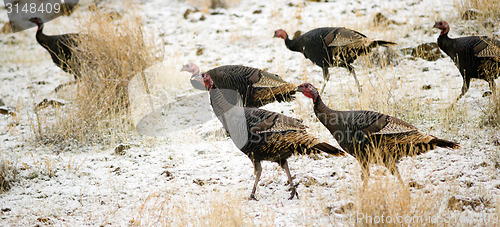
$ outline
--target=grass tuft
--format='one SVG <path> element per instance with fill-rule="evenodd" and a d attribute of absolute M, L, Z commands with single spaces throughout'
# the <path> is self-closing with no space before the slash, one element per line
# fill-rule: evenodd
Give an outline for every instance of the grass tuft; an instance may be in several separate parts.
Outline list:
<path fill-rule="evenodd" d="M 81 19 L 81 29 L 80 34 L 85 34 L 82 38 L 76 41 L 78 45 L 75 49 L 73 59 L 75 64 L 72 70 L 80 72 L 81 78 L 76 87 L 71 87 L 66 89 L 75 89 L 67 97 L 71 99 L 71 105 L 55 109 L 55 113 L 46 111 L 37 111 L 35 133 L 40 141 L 46 143 L 61 143 L 70 145 L 75 142 L 90 143 L 107 141 L 112 142 L 119 142 L 124 139 L 131 127 L 128 117 L 130 104 L 129 100 L 128 85 L 132 78 L 140 75 L 145 69 L 162 60 L 164 50 L 155 39 L 155 33 L 146 27 L 141 16 L 130 12 L 125 12 L 122 17 L 117 18 L 92 6 L 90 14 Z M 52 115 L 56 116 L 54 120 L 46 119 Z"/>

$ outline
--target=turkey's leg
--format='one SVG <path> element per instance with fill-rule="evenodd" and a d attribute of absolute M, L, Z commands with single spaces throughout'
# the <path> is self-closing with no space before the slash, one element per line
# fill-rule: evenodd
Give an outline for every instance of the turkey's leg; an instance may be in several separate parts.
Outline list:
<path fill-rule="evenodd" d="M 349 64 L 347 64 L 347 68 L 349 71 L 353 76 L 357 85 L 358 89 L 358 90 L 361 94 L 362 91 L 362 88 L 360 84 L 358 79 L 357 78 L 354 68 Z"/>
<path fill-rule="evenodd" d="M 468 90 L 470 85 L 470 80 L 464 78 L 463 85 L 461 89 L 461 93 L 458 97 L 455 102 L 459 102 L 457 101 L 462 98 Z"/>
<path fill-rule="evenodd" d="M 320 89 L 320 94 L 322 94 L 329 80 L 330 74 L 329 75 L 328 65 L 326 65 L 322 67 L 324 80 L 324 84 L 321 90 Z"/>
<path fill-rule="evenodd" d="M 290 200 L 294 198 L 294 196 L 296 196 L 298 200 L 299 198 L 298 194 L 296 190 L 296 185 L 293 184 L 293 179 L 292 181 L 291 173 L 290 173 L 288 165 L 287 160 L 283 160 L 285 161 L 280 162 L 280 166 L 283 168 L 287 175 L 288 179 L 288 183 L 290 184 L 291 188 L 291 193 Z"/>
<path fill-rule="evenodd" d="M 253 161 L 254 165 L 254 169 L 255 177 L 255 182 L 253 187 L 252 192 L 250 196 L 250 199 L 257 200 L 255 197 L 255 194 L 258 183 L 261 175 L 262 169 L 260 161 L 255 160 Z"/>

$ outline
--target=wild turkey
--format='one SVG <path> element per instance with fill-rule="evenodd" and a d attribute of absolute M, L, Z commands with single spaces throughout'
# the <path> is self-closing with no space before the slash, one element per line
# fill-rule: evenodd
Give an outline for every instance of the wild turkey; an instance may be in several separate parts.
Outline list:
<path fill-rule="evenodd" d="M 250 67 L 238 65 L 226 65 L 224 66 L 217 67 L 206 72 L 211 76 L 211 77 L 219 89 L 229 89 L 234 90 L 241 94 L 244 106 L 251 107 L 259 107 L 275 101 L 282 102 L 287 101 L 292 101 L 294 98 L 295 90 L 297 85 L 288 83 L 282 79 L 277 75 L 258 69 Z M 205 88 L 195 77 L 201 77 L 199 67 L 192 63 L 185 64 L 181 71 L 187 71 L 193 74 L 191 78 L 191 82 L 194 87 L 199 89 L 200 87 Z M 225 96 L 226 100 L 227 100 L 234 105 L 236 104 L 236 96 Z"/>
<path fill-rule="evenodd" d="M 500 40 L 498 40 L 484 36 L 470 36 L 453 39 L 448 37 L 448 35 L 450 28 L 446 21 L 440 21 L 435 23 L 434 28 L 439 28 L 441 32 L 438 38 L 438 45 L 453 61 L 459 70 L 463 78 L 463 84 L 460 95 L 458 97 L 455 102 L 456 102 L 468 91 L 470 84 L 471 78 L 482 79 L 488 82 L 491 90 L 495 95 L 496 89 L 494 80 L 499 77 L 500 71 Z"/>
<path fill-rule="evenodd" d="M 275 31 L 274 36 L 285 40 L 285 45 L 290 50 L 303 53 L 306 58 L 322 68 L 325 82 L 321 92 L 322 93 L 329 79 L 328 67 L 344 67 L 352 74 L 358 87 L 359 92 L 361 92 L 361 86 L 356 76 L 352 63 L 356 60 L 358 56 L 369 53 L 374 48 L 380 45 L 384 46 L 393 45 L 396 43 L 386 41 L 369 39 L 364 35 L 356 31 L 342 27 L 320 27 L 312 30 L 302 35 L 291 40 L 286 32 L 281 29 Z"/>
<path fill-rule="evenodd" d="M 43 34 L 44 23 L 39 17 L 34 17 L 28 20 L 36 24 L 37 24 L 38 28 L 36 34 L 36 39 L 38 43 L 48 51 L 51 56 L 52 60 L 55 64 L 66 72 L 74 75 L 75 80 L 77 80 L 80 76 L 80 73 L 75 68 L 71 66 L 71 60 L 73 49 L 78 43 L 74 40 L 79 39 L 80 35 L 75 33 L 66 34 L 50 36 Z M 76 81 L 73 81 L 59 86 L 55 89 L 56 92 L 64 86 L 76 83 Z"/>
<path fill-rule="evenodd" d="M 369 163 L 375 163 L 384 164 L 398 179 L 401 183 L 403 182 L 399 173 L 397 166 L 398 161 L 401 157 L 418 155 L 424 153 L 437 147 L 452 148 L 459 148 L 459 144 L 422 133 L 415 127 L 397 118 L 387 115 L 372 111 L 337 111 L 329 109 L 323 102 L 318 92 L 314 86 L 308 83 L 300 85 L 297 89 L 298 92 L 302 92 L 305 96 L 313 99 L 314 105 L 314 111 L 318 119 L 330 132 L 344 150 L 355 157 L 360 163 L 362 170 L 361 177 L 363 181 L 363 187 L 365 187 L 369 173 Z"/>
<path fill-rule="evenodd" d="M 255 200 L 255 192 L 262 172 L 261 161 L 265 160 L 278 163 L 286 173 L 291 187 L 291 199 L 298 195 L 289 170 L 287 160 L 291 155 L 296 154 L 304 155 L 322 151 L 335 156 L 346 155 L 343 151 L 332 146 L 310 135 L 306 131 L 306 126 L 302 124 L 301 120 L 293 118 L 274 112 L 262 109 L 236 106 L 226 101 L 223 92 L 235 92 L 234 90 L 222 89 L 218 89 L 208 73 L 202 73 L 201 77 L 210 94 L 210 101 L 214 112 L 230 136 L 235 145 L 250 158 L 253 163 L 256 177 L 250 198 Z"/>

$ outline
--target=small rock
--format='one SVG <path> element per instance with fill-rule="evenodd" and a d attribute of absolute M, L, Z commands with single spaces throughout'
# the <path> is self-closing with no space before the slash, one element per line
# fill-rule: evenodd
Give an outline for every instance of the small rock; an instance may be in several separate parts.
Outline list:
<path fill-rule="evenodd" d="M 199 12 L 199 10 L 195 8 L 196 9 L 187 9 L 184 13 L 183 15 L 184 19 L 187 19 L 189 15 L 189 14 L 197 12 Z"/>
<path fill-rule="evenodd" d="M 46 81 L 45 81 L 35 81 L 32 83 L 39 85 L 45 85 L 50 83 Z"/>
<path fill-rule="evenodd" d="M 416 189 L 420 189 L 424 188 L 424 186 L 415 181 L 411 181 L 410 183 L 409 181 L 409 185 L 408 183 L 409 187 L 411 187 Z"/>
<path fill-rule="evenodd" d="M 116 167 L 115 169 L 110 172 L 118 173 L 120 173 L 118 172 L 122 169 L 120 167 Z"/>
<path fill-rule="evenodd" d="M 430 85 L 423 85 L 422 88 L 424 90 L 428 90 L 432 88 L 432 86 Z"/>
<path fill-rule="evenodd" d="M 341 206 L 340 207 L 340 208 L 334 210 L 335 213 L 340 214 L 346 213 L 348 211 L 354 209 L 354 204 L 353 202 L 349 202 Z"/>
<path fill-rule="evenodd" d="M 489 165 L 489 164 L 485 162 L 481 162 L 483 163 L 479 164 L 480 167 L 488 167 Z"/>
<path fill-rule="evenodd" d="M 463 197 L 458 197 L 452 196 L 448 201 L 448 209 L 452 210 L 463 211 L 465 210 L 465 207 L 469 207 L 476 212 L 481 210 L 481 208 L 485 208 L 490 207 L 491 203 L 491 201 L 487 199 L 483 198 L 474 199 Z"/>
<path fill-rule="evenodd" d="M 309 187 L 313 185 L 317 185 L 318 183 L 318 181 L 313 177 L 307 177 L 306 180 L 303 180 L 302 183 L 305 187 Z"/>
<path fill-rule="evenodd" d="M 49 223 L 50 219 L 46 217 L 39 217 L 38 216 L 37 221 L 44 223 Z"/>
<path fill-rule="evenodd" d="M 379 12 L 375 14 L 373 19 L 372 22 L 374 26 L 386 26 L 391 24 L 400 25 L 406 24 L 404 23 L 397 22 L 393 20 L 389 20 L 386 16 Z"/>
<path fill-rule="evenodd" d="M 471 188 L 474 184 L 474 183 L 470 181 L 466 181 L 464 182 L 467 188 Z"/>
<path fill-rule="evenodd" d="M 204 48 L 202 47 L 198 47 L 196 53 L 197 56 L 199 56 L 203 54 Z"/>
<path fill-rule="evenodd" d="M 126 150 L 130 149 L 131 147 L 130 145 L 126 144 L 119 144 L 119 145 L 115 147 L 114 152 L 115 155 L 124 155 L 126 154 Z"/>
<path fill-rule="evenodd" d="M 426 72 L 429 71 L 429 67 L 423 67 L 422 70 L 422 72 Z"/>
<path fill-rule="evenodd" d="M 11 211 L 11 208 L 2 208 L 1 211 L 3 212 L 7 212 Z"/>
<path fill-rule="evenodd" d="M 165 177 L 169 179 L 169 180 L 174 178 L 173 174 L 167 170 L 165 170 L 165 171 L 161 173 L 161 175 L 165 175 Z"/>
<path fill-rule="evenodd" d="M 193 183 L 197 184 L 197 185 L 201 186 L 205 185 L 206 182 L 204 180 L 196 179 L 192 181 L 194 182 Z"/>
<path fill-rule="evenodd" d="M 425 44 L 421 44 L 414 48 L 406 48 L 402 51 L 406 54 L 410 54 L 414 57 L 419 58 L 421 58 L 428 61 L 435 61 L 440 58 L 444 57 L 444 56 L 441 52 L 437 43 L 423 43 Z"/>
<path fill-rule="evenodd" d="M 262 10 L 260 9 L 253 11 L 253 14 L 261 14 L 262 12 Z"/>
<path fill-rule="evenodd" d="M 3 106 L 1 107 L 0 108 L 0 114 L 7 115 L 15 116 L 16 114 L 12 108 L 8 108 L 8 107 Z"/>

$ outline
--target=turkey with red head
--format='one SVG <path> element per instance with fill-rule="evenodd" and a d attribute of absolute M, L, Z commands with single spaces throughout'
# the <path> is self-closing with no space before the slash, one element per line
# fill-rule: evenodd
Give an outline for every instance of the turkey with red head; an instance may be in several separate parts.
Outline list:
<path fill-rule="evenodd" d="M 288 102 L 294 99 L 296 85 L 286 82 L 277 75 L 255 68 L 239 65 L 226 65 L 224 66 L 217 67 L 206 72 L 211 77 L 218 88 L 223 89 L 228 89 L 237 91 L 241 96 L 244 106 L 251 107 L 259 107 L 276 101 L 281 102 Z M 199 82 L 201 74 L 198 66 L 192 63 L 188 63 L 180 70 L 192 73 L 191 84 L 196 88 L 205 90 L 205 87 Z M 236 106 L 236 98 L 240 98 L 233 96 L 225 96 L 226 100 Z"/>
<path fill-rule="evenodd" d="M 385 46 L 393 45 L 396 43 L 380 40 L 373 40 L 356 31 L 342 27 L 320 27 L 312 30 L 293 39 L 289 38 L 287 33 L 283 29 L 275 30 L 274 37 L 284 39 L 286 47 L 290 50 L 303 53 L 306 58 L 322 68 L 325 83 L 321 91 L 323 91 L 329 79 L 329 67 L 343 67 L 349 70 L 356 82 L 359 92 L 362 90 L 353 67 L 351 64 L 356 60 L 358 56 L 365 54 L 370 53 L 372 49 L 380 45 Z"/>
<path fill-rule="evenodd" d="M 301 120 L 286 116 L 282 114 L 262 109 L 238 106 L 236 106 L 225 100 L 226 93 L 234 93 L 234 90 L 222 89 L 218 89 L 211 77 L 208 73 L 202 73 L 201 77 L 210 94 L 210 102 L 215 114 L 220 121 L 234 143 L 240 150 L 248 156 L 253 163 L 256 177 L 250 198 L 255 199 L 255 193 L 262 172 L 261 161 L 265 160 L 278 163 L 286 173 L 291 187 L 291 199 L 298 195 L 289 170 L 287 159 L 294 154 L 299 155 L 305 155 L 313 153 L 324 152 L 335 156 L 346 155 L 343 151 L 308 134 Z M 195 78 L 200 81 L 200 77 Z"/>
<path fill-rule="evenodd" d="M 487 81 L 493 93 L 496 93 L 495 79 L 499 77 L 500 73 L 500 40 L 495 39 L 485 36 L 471 36 L 456 38 L 450 38 L 448 34 L 450 30 L 449 24 L 445 21 L 439 21 L 434 24 L 434 28 L 439 28 L 441 32 L 438 38 L 438 45 L 453 61 L 459 70 L 463 78 L 463 83 L 460 95 L 458 97 L 455 102 L 465 95 L 469 88 L 471 79 L 481 79 Z"/>
<path fill-rule="evenodd" d="M 424 153 L 437 147 L 452 148 L 459 148 L 459 144 L 457 143 L 437 138 L 437 137 L 420 132 L 416 127 L 404 121 L 394 117 L 373 111 L 338 111 L 328 108 L 323 102 L 319 93 L 315 87 L 308 83 L 299 85 L 297 90 L 313 100 L 315 114 L 320 122 L 326 127 L 344 150 L 356 158 L 360 163 L 362 170 L 361 177 L 365 188 L 366 186 L 369 174 L 369 167 L 370 163 L 377 163 L 384 164 L 398 179 L 401 183 L 403 182 L 396 165 L 401 157 L 418 155 Z"/>

